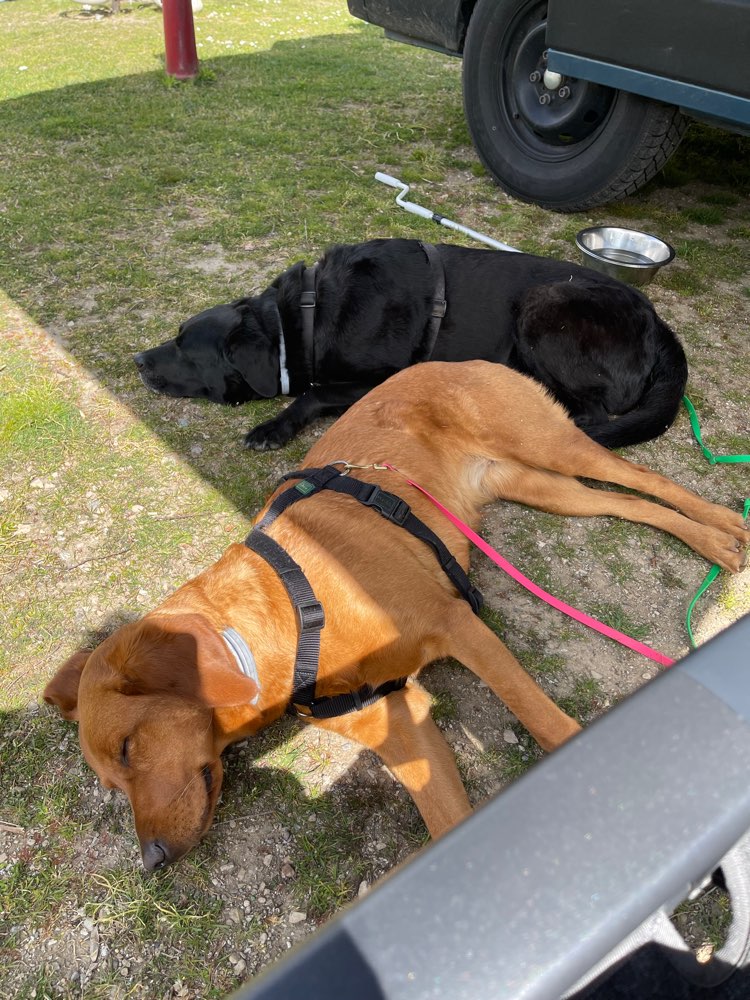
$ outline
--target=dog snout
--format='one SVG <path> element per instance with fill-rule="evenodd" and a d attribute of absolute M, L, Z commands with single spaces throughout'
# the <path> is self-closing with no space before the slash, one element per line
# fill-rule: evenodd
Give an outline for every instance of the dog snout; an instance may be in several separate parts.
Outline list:
<path fill-rule="evenodd" d="M 168 845 L 162 840 L 155 839 L 146 842 L 142 847 L 142 860 L 143 866 L 147 871 L 152 872 L 165 868 L 176 859 L 172 854 Z"/>
<path fill-rule="evenodd" d="M 134 355 L 133 359 L 135 364 L 139 370 L 143 370 L 146 365 L 145 352 L 141 352 Z"/>

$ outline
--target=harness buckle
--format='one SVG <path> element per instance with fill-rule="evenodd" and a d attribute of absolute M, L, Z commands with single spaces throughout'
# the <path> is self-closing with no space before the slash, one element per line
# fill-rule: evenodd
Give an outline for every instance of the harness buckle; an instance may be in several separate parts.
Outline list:
<path fill-rule="evenodd" d="M 316 295 L 315 291 L 303 291 L 300 295 L 300 304 L 302 308 L 314 308 L 316 304 Z"/>
<path fill-rule="evenodd" d="M 314 629 L 322 629 L 325 624 L 325 614 L 322 604 L 317 601 L 296 605 L 300 627 L 302 631 Z"/>
<path fill-rule="evenodd" d="M 378 485 L 373 485 L 372 491 L 367 498 L 360 498 L 363 505 L 374 508 L 386 519 L 402 527 L 411 510 L 408 504 L 400 498 L 383 490 Z"/>

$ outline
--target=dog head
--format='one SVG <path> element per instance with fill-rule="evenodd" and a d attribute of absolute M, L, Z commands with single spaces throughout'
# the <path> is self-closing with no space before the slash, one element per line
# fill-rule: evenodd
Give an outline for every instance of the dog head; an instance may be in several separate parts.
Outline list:
<path fill-rule="evenodd" d="M 144 385 L 153 390 L 173 397 L 205 398 L 217 403 L 235 405 L 258 399 L 276 396 L 280 390 L 279 357 L 279 339 L 280 323 L 276 301 L 276 289 L 269 289 L 260 296 L 242 299 L 230 304 L 215 306 L 188 319 L 180 327 L 177 337 L 161 345 L 135 355 L 134 360 Z"/>
<path fill-rule="evenodd" d="M 130 801 L 145 868 L 149 871 L 162 868 L 183 856 L 200 840 L 212 821 L 223 778 L 220 754 L 231 739 L 217 717 L 252 702 L 258 691 L 256 683 L 241 673 L 219 633 L 199 614 L 151 616 L 121 628 L 93 651 L 76 652 L 60 669 L 44 690 L 45 701 L 56 706 L 65 718 L 78 721 L 80 743 L 84 756 L 105 787 L 122 789 Z"/>

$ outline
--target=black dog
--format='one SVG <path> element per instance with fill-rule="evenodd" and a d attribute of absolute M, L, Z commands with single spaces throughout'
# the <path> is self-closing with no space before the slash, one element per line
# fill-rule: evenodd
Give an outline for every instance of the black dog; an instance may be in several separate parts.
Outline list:
<path fill-rule="evenodd" d="M 250 430 L 245 446 L 261 450 L 283 446 L 305 425 L 320 415 L 337 415 L 394 372 L 426 359 L 455 361 L 481 359 L 503 363 L 540 381 L 566 406 L 577 425 L 603 446 L 620 447 L 661 435 L 675 418 L 687 378 L 687 362 L 678 340 L 642 293 L 609 277 L 571 263 L 526 254 L 442 245 L 435 247 L 414 240 L 386 239 L 333 247 L 310 269 L 300 261 L 284 272 L 263 293 L 206 310 L 183 323 L 177 338 L 134 357 L 146 386 L 171 396 L 202 397 L 219 403 L 236 404 L 286 394 L 297 398 L 277 417 Z"/>

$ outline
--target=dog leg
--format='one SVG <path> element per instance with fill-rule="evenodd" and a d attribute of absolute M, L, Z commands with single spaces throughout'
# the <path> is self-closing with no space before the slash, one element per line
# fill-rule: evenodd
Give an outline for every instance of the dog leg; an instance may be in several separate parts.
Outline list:
<path fill-rule="evenodd" d="M 546 413 L 533 411 L 528 417 L 529 424 L 536 419 L 547 417 L 545 433 L 533 435 L 533 442 L 524 441 L 521 449 L 516 441 L 511 449 L 498 457 L 511 457 L 526 467 L 553 471 L 568 477 L 582 477 L 621 485 L 662 500 L 679 510 L 690 519 L 731 535 L 744 546 L 748 540 L 748 534 L 741 516 L 724 507 L 704 500 L 696 494 L 644 466 L 630 462 L 596 443 L 564 417 L 548 409 Z M 736 571 L 739 567 L 738 559 L 734 558 L 728 568 Z M 529 444 L 533 444 L 533 452 L 529 451 Z M 639 516 L 628 519 L 640 520 Z"/>
<path fill-rule="evenodd" d="M 748 534 L 741 515 L 725 507 L 705 500 L 696 494 L 646 467 L 629 462 L 625 459 L 602 448 L 607 458 L 604 481 L 616 483 L 665 501 L 692 520 L 732 535 L 744 546 L 748 540 Z M 575 475 L 603 480 L 600 474 L 594 475 L 594 469 L 601 470 L 601 456 L 598 449 L 592 471 L 588 471 L 589 461 L 584 462 Z"/>
<path fill-rule="evenodd" d="M 430 714 L 430 697 L 422 688 L 409 684 L 404 688 L 388 695 L 362 711 L 327 720 L 316 720 L 316 725 L 335 732 L 376 752 L 414 800 L 432 838 L 442 835 L 471 812 L 471 806 L 459 774 L 453 754 Z"/>
<path fill-rule="evenodd" d="M 358 383 L 338 383 L 330 386 L 325 385 L 312 387 L 300 395 L 277 416 L 251 429 L 245 437 L 245 448 L 256 450 L 275 450 L 286 444 L 303 428 L 316 419 L 323 416 L 336 416 L 342 413 L 369 391 L 372 386 Z"/>
<path fill-rule="evenodd" d="M 557 707 L 525 670 L 496 635 L 473 613 L 465 602 L 456 600 L 450 609 L 445 630 L 449 641 L 444 655 L 454 657 L 475 673 L 503 701 L 544 750 L 553 750 L 581 730 L 579 724 Z"/>
<path fill-rule="evenodd" d="M 691 517 L 634 495 L 588 488 L 570 476 L 542 470 L 518 467 L 511 477 L 505 468 L 497 485 L 499 495 L 553 513 L 576 516 L 614 515 L 634 522 L 652 525 L 674 535 L 707 559 L 733 572 L 739 571 L 744 564 L 747 534 L 741 517 L 722 507 L 706 502 L 663 477 L 611 455 L 602 448 L 600 452 L 616 461 L 611 469 L 608 462 L 606 472 L 598 466 L 596 472 L 604 472 L 608 479 L 661 497 L 687 510 Z M 582 474 L 594 477 L 594 469 L 588 468 Z"/>
<path fill-rule="evenodd" d="M 735 571 L 740 567 L 739 549 L 747 543 L 749 537 L 741 516 L 719 505 L 713 504 L 644 466 L 632 463 L 599 445 L 573 424 L 562 408 L 541 392 L 530 392 L 527 383 L 523 387 L 516 379 L 505 379 L 506 397 L 493 396 L 503 382 L 488 380 L 483 405 L 475 411 L 464 407 L 462 417 L 485 457 L 497 462 L 497 470 L 486 482 L 489 497 L 515 498 L 525 503 L 535 503 L 522 495 L 508 493 L 504 487 L 519 469 L 555 472 L 570 478 L 582 477 L 624 486 L 664 501 L 680 511 L 688 518 L 713 529 L 713 547 L 728 550 L 732 548 L 730 539 L 719 540 L 717 532 L 732 536 L 738 543 L 729 559 L 716 559 L 720 564 Z M 499 421 L 510 402 L 524 419 L 511 423 Z M 548 510 L 574 514 L 586 512 L 536 504 Z M 598 513 L 613 513 L 636 521 L 642 517 L 600 509 Z M 672 527 L 656 524 L 670 532 Z"/>

